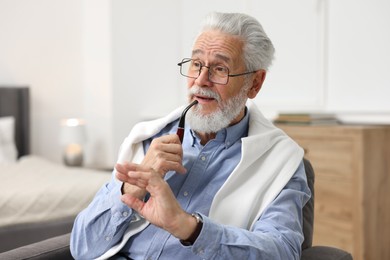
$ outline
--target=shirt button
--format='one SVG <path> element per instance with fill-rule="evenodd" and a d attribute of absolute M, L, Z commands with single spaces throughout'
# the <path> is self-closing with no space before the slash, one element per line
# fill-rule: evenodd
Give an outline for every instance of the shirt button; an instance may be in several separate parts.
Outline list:
<path fill-rule="evenodd" d="M 205 155 L 204 157 L 203 155 L 201 158 L 202 161 L 205 161 L 206 159 Z"/>
<path fill-rule="evenodd" d="M 105 239 L 106 241 L 110 241 L 112 239 L 108 236 L 106 236 Z"/>
<path fill-rule="evenodd" d="M 182 194 L 186 197 L 187 197 L 189 193 L 186 191 Z"/>
<path fill-rule="evenodd" d="M 128 212 L 126 211 L 124 212 L 122 212 L 122 216 L 125 217 L 129 216 L 128 215 Z"/>

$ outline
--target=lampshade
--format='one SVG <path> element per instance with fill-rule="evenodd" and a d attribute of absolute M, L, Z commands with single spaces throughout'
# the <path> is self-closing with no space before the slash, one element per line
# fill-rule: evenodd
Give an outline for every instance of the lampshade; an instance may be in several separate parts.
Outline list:
<path fill-rule="evenodd" d="M 84 120 L 75 118 L 71 118 L 67 119 L 61 120 L 60 142 L 64 147 L 63 158 L 65 165 L 74 167 L 74 166 L 78 167 L 83 165 L 83 155 L 84 151 L 83 146 L 86 140 L 86 134 Z"/>
<path fill-rule="evenodd" d="M 61 145 L 78 144 L 84 144 L 86 141 L 86 135 L 85 124 L 84 120 L 75 118 L 71 118 L 67 119 L 63 119 L 61 122 L 60 141 Z"/>

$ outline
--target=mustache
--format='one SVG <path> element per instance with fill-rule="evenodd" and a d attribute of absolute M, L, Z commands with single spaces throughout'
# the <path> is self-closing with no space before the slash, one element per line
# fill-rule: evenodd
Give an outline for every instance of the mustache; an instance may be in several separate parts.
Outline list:
<path fill-rule="evenodd" d="M 189 90 L 188 92 L 189 96 L 200 95 L 200 96 L 204 96 L 208 98 L 212 98 L 218 101 L 218 102 L 221 101 L 221 98 L 218 93 L 217 93 L 213 91 L 208 88 L 203 88 L 199 86 L 192 86 Z"/>

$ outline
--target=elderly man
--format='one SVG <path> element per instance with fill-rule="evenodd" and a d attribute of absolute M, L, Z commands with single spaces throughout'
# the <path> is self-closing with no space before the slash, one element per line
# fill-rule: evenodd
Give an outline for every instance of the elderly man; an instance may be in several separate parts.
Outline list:
<path fill-rule="evenodd" d="M 187 78 L 188 100 L 193 106 L 188 109 L 183 133 L 177 134 L 179 118 L 183 108 L 179 108 L 164 118 L 136 125 L 122 144 L 112 180 L 100 190 L 89 206 L 77 216 L 71 236 L 71 252 L 76 259 L 250 259 L 299 259 L 303 240 L 302 223 L 302 209 L 311 195 L 307 184 L 303 162 L 303 151 L 296 143 L 265 119 L 255 105 L 247 99 L 256 98 L 265 79 L 266 72 L 272 61 L 274 50 L 272 43 L 257 20 L 245 14 L 213 13 L 205 18 L 202 29 L 194 44 L 190 58 L 183 59 L 179 64 L 181 74 Z"/>

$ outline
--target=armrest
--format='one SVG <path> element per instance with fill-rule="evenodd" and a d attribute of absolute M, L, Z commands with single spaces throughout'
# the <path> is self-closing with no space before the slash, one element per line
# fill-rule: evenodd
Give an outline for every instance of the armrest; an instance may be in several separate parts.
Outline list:
<path fill-rule="evenodd" d="M 70 233 L 62 235 L 45 240 L 28 245 L 11 250 L 6 252 L 0 253 L 0 259 L 6 259 L 10 260 L 17 259 L 46 260 L 44 259 L 50 260 L 54 259 L 59 260 L 64 260 L 73 259 L 70 253 L 69 245 L 70 237 Z"/>
<path fill-rule="evenodd" d="M 302 251 L 302 255 L 301 260 L 353 260 L 351 254 L 343 250 L 337 248 L 324 246 L 313 246 Z"/>

